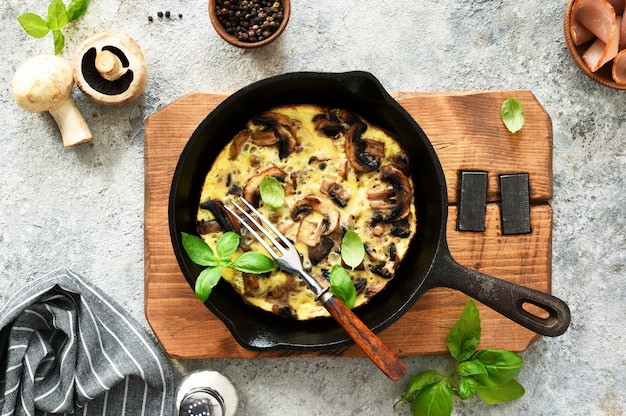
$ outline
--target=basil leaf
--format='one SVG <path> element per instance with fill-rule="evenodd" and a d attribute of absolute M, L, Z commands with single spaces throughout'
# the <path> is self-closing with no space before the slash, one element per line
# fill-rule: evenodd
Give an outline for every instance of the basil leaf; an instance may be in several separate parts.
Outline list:
<path fill-rule="evenodd" d="M 231 266 L 242 272 L 260 274 L 269 272 L 275 269 L 276 265 L 274 260 L 260 253 L 252 252 L 245 252 L 239 256 L 233 261 Z"/>
<path fill-rule="evenodd" d="M 427 370 L 416 375 L 411 379 L 403 395 L 396 405 L 403 401 L 408 401 L 413 394 L 423 388 L 427 385 L 434 383 L 436 379 L 440 374 L 436 371 L 432 370 Z"/>
<path fill-rule="evenodd" d="M 479 398 L 486 404 L 496 404 L 517 399 L 525 394 L 525 389 L 520 383 L 515 380 L 510 380 L 507 384 L 497 387 L 477 386 L 476 392 Z"/>
<path fill-rule="evenodd" d="M 274 177 L 269 175 L 265 175 L 261 181 L 259 187 L 259 189 L 262 201 L 272 209 L 277 209 L 283 206 L 285 199 L 285 192 L 283 187 L 281 183 Z"/>
<path fill-rule="evenodd" d="M 446 342 L 451 355 L 459 362 L 467 360 L 476 352 L 476 348 L 481 335 L 480 319 L 478 310 L 473 301 L 469 299 L 459 319 L 446 337 Z"/>
<path fill-rule="evenodd" d="M 89 4 L 89 0 L 71 0 L 67 6 L 67 13 L 69 22 L 73 21 L 83 16 L 86 12 L 87 8 Z"/>
<path fill-rule="evenodd" d="M 471 376 L 481 374 L 487 374 L 487 371 L 483 363 L 478 360 L 471 360 L 469 361 L 465 361 L 459 364 L 457 370 L 461 376 Z"/>
<path fill-rule="evenodd" d="M 64 36 L 60 30 L 54 30 L 52 31 L 53 35 L 55 51 L 55 55 L 61 53 L 64 47 L 65 43 L 65 41 Z"/>
<path fill-rule="evenodd" d="M 502 386 L 510 382 L 519 372 L 523 363 L 523 359 L 518 355 L 512 352 L 505 350 L 481 350 L 473 357 L 478 360 L 485 366 L 486 374 L 477 374 L 474 376 L 479 382 L 488 387 L 497 387 Z"/>
<path fill-rule="evenodd" d="M 218 241 L 216 245 L 216 250 L 217 256 L 221 259 L 225 260 L 233 254 L 237 249 L 239 245 L 240 240 L 240 236 L 235 232 L 229 231 L 222 235 Z"/>
<path fill-rule="evenodd" d="M 507 128 L 511 133 L 515 133 L 520 130 L 523 126 L 525 121 L 524 108 L 520 101 L 512 97 L 508 97 L 503 103 L 501 107 L 501 117 L 503 122 Z"/>
<path fill-rule="evenodd" d="M 195 263 L 202 266 L 217 266 L 219 263 L 219 259 L 215 256 L 213 251 L 207 243 L 199 237 L 189 234 L 183 232 L 181 240 L 184 249 L 191 260 Z"/>
<path fill-rule="evenodd" d="M 478 384 L 474 378 L 470 377 L 461 377 L 459 385 L 458 394 L 461 399 L 465 400 L 472 396 L 476 392 Z"/>
<path fill-rule="evenodd" d="M 46 21 L 40 16 L 33 13 L 25 13 L 18 17 L 18 21 L 25 31 L 31 36 L 37 38 L 41 38 L 48 34 L 50 30 Z"/>
<path fill-rule="evenodd" d="M 354 307 L 356 299 L 356 290 L 353 282 L 347 271 L 342 266 L 335 264 L 331 270 L 330 277 L 330 288 L 331 292 L 345 304 L 350 309 Z"/>
<path fill-rule="evenodd" d="M 201 272 L 196 280 L 195 285 L 195 292 L 197 297 L 203 302 L 207 300 L 213 289 L 217 284 L 221 278 L 222 275 L 220 267 L 212 267 L 205 269 Z"/>
<path fill-rule="evenodd" d="M 48 18 L 47 22 L 50 29 L 54 31 L 58 31 L 68 24 L 69 22 L 67 11 L 65 5 L 62 0 L 53 0 L 48 9 Z"/>
<path fill-rule="evenodd" d="M 416 397 L 413 403 L 413 411 L 414 415 L 427 416 L 447 416 L 451 415 L 453 407 L 452 394 L 450 386 L 443 380 L 440 380 L 432 384 L 425 386 Z"/>
<path fill-rule="evenodd" d="M 357 233 L 351 230 L 347 230 L 342 239 L 341 250 L 341 256 L 344 262 L 353 269 L 359 266 L 364 259 L 365 251 L 363 243 L 361 239 Z"/>

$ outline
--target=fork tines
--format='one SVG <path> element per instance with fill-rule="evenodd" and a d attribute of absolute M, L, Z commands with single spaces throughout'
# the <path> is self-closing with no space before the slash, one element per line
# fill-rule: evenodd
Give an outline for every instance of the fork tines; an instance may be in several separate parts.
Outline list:
<path fill-rule="evenodd" d="M 225 207 L 228 211 L 236 217 L 240 222 L 269 253 L 273 258 L 279 256 L 276 250 L 283 254 L 289 249 L 290 243 L 282 233 L 278 229 L 244 198 L 240 197 L 241 202 L 249 209 L 249 212 L 235 201 L 232 201 L 232 205 L 244 216 L 238 214 L 232 209 Z M 274 247 L 270 246 L 265 239 L 269 240 Z M 265 228 L 266 226 L 272 233 Z M 276 237 L 281 240 L 279 242 Z"/>

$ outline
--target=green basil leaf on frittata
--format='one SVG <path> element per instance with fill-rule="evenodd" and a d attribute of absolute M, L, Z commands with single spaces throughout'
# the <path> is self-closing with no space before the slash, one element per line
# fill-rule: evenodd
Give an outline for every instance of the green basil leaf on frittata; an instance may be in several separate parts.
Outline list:
<path fill-rule="evenodd" d="M 237 249 L 239 245 L 240 241 L 240 236 L 234 232 L 230 231 L 223 234 L 218 241 L 216 245 L 216 253 L 220 260 L 227 260 Z"/>
<path fill-rule="evenodd" d="M 258 274 L 266 273 L 275 270 L 276 264 L 274 260 L 260 253 L 252 252 L 245 252 L 239 256 L 233 261 L 231 266 L 242 272 Z"/>
<path fill-rule="evenodd" d="M 199 237 L 183 232 L 181 240 L 184 249 L 191 260 L 195 263 L 202 266 L 216 266 L 219 264 L 219 260 L 215 255 L 213 251 L 209 245 Z"/>
<path fill-rule="evenodd" d="M 335 264 L 331 270 L 330 277 L 330 284 L 331 292 L 345 304 L 350 309 L 354 307 L 356 299 L 356 290 L 353 282 L 347 271 L 342 266 Z"/>
<path fill-rule="evenodd" d="M 203 302 L 207 300 L 213 289 L 217 284 L 221 278 L 222 275 L 220 267 L 211 267 L 203 270 L 199 275 L 195 283 L 195 292 L 197 297 Z"/>
<path fill-rule="evenodd" d="M 284 205 L 285 197 L 285 192 L 283 187 L 281 183 L 274 177 L 269 175 L 265 175 L 261 181 L 259 188 L 260 193 L 262 201 L 272 209 L 278 209 Z"/>
<path fill-rule="evenodd" d="M 341 248 L 341 256 L 346 265 L 347 265 L 353 269 L 359 266 L 364 259 L 365 251 L 363 243 L 361 239 L 357 233 L 351 230 L 347 230 L 342 239 Z"/>

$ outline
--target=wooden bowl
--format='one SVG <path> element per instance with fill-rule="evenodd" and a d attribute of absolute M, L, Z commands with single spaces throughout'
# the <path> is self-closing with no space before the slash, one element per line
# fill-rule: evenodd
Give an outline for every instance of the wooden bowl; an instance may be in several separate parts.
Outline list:
<path fill-rule="evenodd" d="M 283 7 L 283 19 L 278 29 L 269 37 L 257 42 L 247 42 L 241 41 L 235 36 L 228 33 L 217 17 L 216 8 L 216 0 L 209 0 L 209 14 L 211 22 L 214 28 L 219 35 L 221 37 L 230 44 L 240 48 L 250 49 L 264 46 L 276 40 L 282 33 L 286 27 L 290 16 L 290 0 L 279 0 Z"/>
<path fill-rule="evenodd" d="M 569 0 L 566 8 L 563 25 L 565 42 L 569 53 L 576 64 L 585 75 L 604 86 L 615 89 L 626 90 L 626 85 L 620 84 L 614 81 L 612 77 L 612 60 L 603 66 L 596 72 L 591 72 L 587 67 L 582 59 L 582 56 L 584 52 L 590 45 L 592 41 L 586 43 L 578 46 L 575 45 L 572 39 L 570 27 L 571 11 L 575 0 Z"/>

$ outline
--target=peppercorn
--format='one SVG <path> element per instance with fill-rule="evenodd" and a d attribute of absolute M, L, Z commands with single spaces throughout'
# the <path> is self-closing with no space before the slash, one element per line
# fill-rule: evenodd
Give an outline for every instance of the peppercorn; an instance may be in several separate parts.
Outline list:
<path fill-rule="evenodd" d="M 158 17 L 161 18 L 163 17 L 163 12 L 159 11 L 157 14 Z"/>
<path fill-rule="evenodd" d="M 239 41 L 252 43 L 261 41 L 273 35 L 278 29 L 284 18 L 284 10 L 281 2 L 273 0 L 216 0 L 216 14 L 219 22 L 224 27 L 228 34 L 236 37 Z"/>

